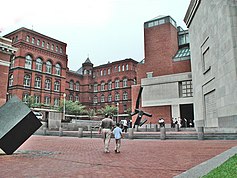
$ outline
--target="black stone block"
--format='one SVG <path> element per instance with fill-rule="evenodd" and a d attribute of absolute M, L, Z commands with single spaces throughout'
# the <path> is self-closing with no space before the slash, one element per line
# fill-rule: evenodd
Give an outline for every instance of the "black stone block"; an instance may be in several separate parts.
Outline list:
<path fill-rule="evenodd" d="M 16 150 L 42 125 L 40 121 L 39 121 L 30 109 L 21 101 L 16 97 L 14 96 L 4 105 L 0 108 L 0 148 L 7 154 L 12 154 Z"/>

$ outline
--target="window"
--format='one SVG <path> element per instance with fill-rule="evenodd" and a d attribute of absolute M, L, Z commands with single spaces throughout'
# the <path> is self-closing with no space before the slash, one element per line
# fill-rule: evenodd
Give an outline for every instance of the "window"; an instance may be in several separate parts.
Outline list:
<path fill-rule="evenodd" d="M 152 78 L 153 76 L 153 72 L 147 72 L 146 75 L 147 73 L 147 78 Z"/>
<path fill-rule="evenodd" d="M 46 73 L 47 73 L 51 74 L 52 72 L 52 63 L 49 61 L 47 61 L 46 64 Z"/>
<path fill-rule="evenodd" d="M 45 103 L 46 105 L 50 105 L 50 97 L 49 96 L 45 96 Z"/>
<path fill-rule="evenodd" d="M 124 71 L 124 65 L 122 65 L 122 71 Z"/>
<path fill-rule="evenodd" d="M 35 88 L 41 88 L 41 78 L 40 77 L 36 77 L 35 80 Z"/>
<path fill-rule="evenodd" d="M 128 100 L 128 94 L 129 93 L 125 92 L 123 94 L 123 100 Z"/>
<path fill-rule="evenodd" d="M 115 96 L 115 101 L 119 101 L 120 97 L 119 93 L 116 93 Z"/>
<path fill-rule="evenodd" d="M 75 101 L 78 102 L 79 102 L 79 96 L 75 96 Z"/>
<path fill-rule="evenodd" d="M 40 44 L 40 40 L 38 38 L 37 43 L 38 47 Z"/>
<path fill-rule="evenodd" d="M 137 83 L 136 79 L 137 78 L 133 79 L 133 84 L 136 85 Z"/>
<path fill-rule="evenodd" d="M 58 52 L 58 46 L 56 46 L 56 52 Z"/>
<path fill-rule="evenodd" d="M 28 103 L 28 99 L 29 95 L 28 93 L 24 93 L 23 96 L 22 100 L 24 103 Z"/>
<path fill-rule="evenodd" d="M 30 69 L 31 69 L 32 65 L 32 57 L 29 55 L 27 55 L 25 59 L 25 68 Z"/>
<path fill-rule="evenodd" d="M 60 76 L 61 74 L 61 68 L 60 64 L 56 64 L 55 69 L 55 74 Z"/>
<path fill-rule="evenodd" d="M 80 90 L 80 86 L 79 82 L 76 82 L 76 91 L 79 91 Z"/>
<path fill-rule="evenodd" d="M 35 104 L 39 104 L 40 102 L 40 96 L 39 95 L 35 95 Z"/>
<path fill-rule="evenodd" d="M 11 74 L 9 78 L 9 86 L 12 86 L 13 84 L 13 74 Z"/>
<path fill-rule="evenodd" d="M 12 69 L 14 66 L 15 60 L 15 56 L 12 56 L 11 59 L 10 65 L 10 69 Z"/>
<path fill-rule="evenodd" d="M 24 84 L 22 85 L 26 86 L 30 86 L 30 75 L 25 75 L 24 78 Z"/>
<path fill-rule="evenodd" d="M 51 44 L 51 50 L 54 50 L 54 46 L 55 45 Z"/>
<path fill-rule="evenodd" d="M 98 103 L 98 100 L 97 96 L 94 96 L 93 101 L 93 103 Z"/>
<path fill-rule="evenodd" d="M 108 102 L 111 102 L 112 100 L 112 95 L 110 93 L 108 96 Z"/>
<path fill-rule="evenodd" d="M 192 81 L 184 81 L 180 82 L 180 91 L 181 97 L 192 97 L 193 96 L 192 92 L 193 93 L 192 85 Z"/>
<path fill-rule="evenodd" d="M 121 70 L 119 65 L 118 68 L 118 72 L 122 71 Z"/>
<path fill-rule="evenodd" d="M 62 47 L 60 47 L 60 53 L 62 53 Z"/>
<path fill-rule="evenodd" d="M 115 73 L 117 71 L 117 67 L 115 65 L 114 70 Z"/>
<path fill-rule="evenodd" d="M 126 66 L 126 70 L 130 69 L 129 68 L 127 63 Z"/>
<path fill-rule="evenodd" d="M 98 84 L 94 84 L 94 92 L 97 92 L 98 90 Z"/>
<path fill-rule="evenodd" d="M 106 76 L 106 70 L 105 68 L 104 73 L 103 75 Z"/>
<path fill-rule="evenodd" d="M 28 42 L 30 41 L 30 37 L 28 35 L 26 38 L 27 43 Z"/>
<path fill-rule="evenodd" d="M 72 101 L 73 101 L 73 95 L 70 94 L 69 96 L 69 100 Z"/>
<path fill-rule="evenodd" d="M 60 84 L 57 80 L 54 84 L 54 91 L 59 91 L 60 89 Z"/>
<path fill-rule="evenodd" d="M 43 40 L 42 42 L 42 47 L 46 46 L 45 45 L 45 42 Z"/>
<path fill-rule="evenodd" d="M 101 91 L 105 91 L 105 83 L 103 81 L 101 84 Z"/>
<path fill-rule="evenodd" d="M 119 88 L 119 81 L 120 83 L 119 79 L 116 79 L 115 82 L 115 88 Z"/>
<path fill-rule="evenodd" d="M 32 44 L 36 43 L 35 42 L 35 38 L 33 36 L 32 38 Z"/>
<path fill-rule="evenodd" d="M 54 98 L 54 106 L 57 107 L 59 106 L 59 98 Z"/>
<path fill-rule="evenodd" d="M 73 90 L 74 86 L 74 82 L 71 80 L 69 84 L 69 89 L 72 90 Z"/>
<path fill-rule="evenodd" d="M 45 82 L 45 88 L 46 90 L 50 90 L 51 88 L 51 80 L 50 79 L 46 79 Z"/>
<path fill-rule="evenodd" d="M 46 48 L 49 49 L 49 43 L 47 43 Z"/>
<path fill-rule="evenodd" d="M 101 70 L 100 73 L 101 76 L 103 76 L 103 70 Z"/>
<path fill-rule="evenodd" d="M 43 64 L 41 59 L 39 58 L 37 58 L 36 61 L 36 70 L 38 71 L 42 71 L 42 64 Z"/>
<path fill-rule="evenodd" d="M 128 82 L 127 78 L 124 78 L 123 81 L 123 87 L 127 87 L 127 80 Z"/>
<path fill-rule="evenodd" d="M 110 71 L 111 72 L 109 67 L 108 71 L 108 75 L 110 75 Z"/>
<path fill-rule="evenodd" d="M 108 90 L 112 90 L 112 81 L 109 81 L 108 84 Z"/>
<path fill-rule="evenodd" d="M 101 102 L 105 102 L 105 96 L 103 95 L 101 95 Z"/>

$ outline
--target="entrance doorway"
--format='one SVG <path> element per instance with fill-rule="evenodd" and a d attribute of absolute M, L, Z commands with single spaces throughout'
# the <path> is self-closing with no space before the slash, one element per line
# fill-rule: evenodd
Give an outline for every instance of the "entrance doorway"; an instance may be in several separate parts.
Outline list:
<path fill-rule="evenodd" d="M 193 104 L 181 104 L 180 107 L 180 116 L 182 120 L 181 125 L 182 123 L 182 127 L 194 127 L 194 117 L 193 108 Z"/>

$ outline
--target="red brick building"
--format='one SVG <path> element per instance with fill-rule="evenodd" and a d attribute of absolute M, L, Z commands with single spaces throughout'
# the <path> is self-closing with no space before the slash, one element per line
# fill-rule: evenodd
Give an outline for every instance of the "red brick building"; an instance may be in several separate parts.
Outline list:
<path fill-rule="evenodd" d="M 81 68 L 76 71 L 68 71 L 67 76 L 66 93 L 69 100 L 78 101 L 87 106 L 87 108 L 94 109 L 96 110 L 107 105 L 114 106 L 118 107 L 119 115 L 119 119 L 121 119 L 128 116 L 127 112 L 131 107 L 131 100 L 132 102 L 131 93 L 131 87 L 136 81 L 136 70 L 137 62 L 132 59 L 126 59 L 105 64 L 99 66 L 93 67 L 93 64 L 88 57 L 84 63 L 83 63 Z"/>
<path fill-rule="evenodd" d="M 192 99 L 191 70 L 190 55 L 188 35 L 188 31 L 184 31 L 181 27 L 177 27 L 175 21 L 169 16 L 159 16 L 144 23 L 144 43 L 145 59 L 137 65 L 137 82 L 138 84 L 132 87 L 133 108 L 135 108 L 136 100 L 140 86 L 144 87 L 143 88 L 141 109 L 153 115 L 151 118 L 148 118 L 148 122 L 153 124 L 157 123 L 159 118 L 163 117 L 166 123 L 170 123 L 172 118 L 181 118 L 188 117 L 190 121 L 193 120 L 193 116 L 186 116 L 186 112 L 192 112 Z M 186 84 L 188 84 L 187 88 L 188 92 L 186 95 L 182 91 L 182 85 Z M 188 110 L 184 109 L 182 111 L 182 105 L 187 105 L 189 105 Z M 134 120 L 137 117 L 133 117 Z"/>
<path fill-rule="evenodd" d="M 17 49 L 13 47 L 12 46 L 12 41 L 6 38 L 0 37 L 0 78 L 1 76 L 0 85 L 1 90 L 0 95 L 0 106 L 2 106 L 6 101 L 8 95 L 7 88 L 8 84 L 9 68 L 11 59 L 14 57 L 14 53 L 15 53 Z"/>
<path fill-rule="evenodd" d="M 137 62 L 132 59 L 126 59 L 94 67 L 89 58 L 83 63 L 81 68 L 77 71 L 72 71 L 68 69 L 67 64 L 68 61 L 66 51 L 67 44 L 29 29 L 21 28 L 6 35 L 4 37 L 11 39 L 14 46 L 18 48 L 14 58 L 12 58 L 9 74 L 9 82 L 8 89 L 9 97 L 16 95 L 26 103 L 29 96 L 33 96 L 36 107 L 50 108 L 59 106 L 60 102 L 63 98 L 64 92 L 66 95 L 66 100 L 78 101 L 88 108 L 97 110 L 106 105 L 112 105 L 118 107 L 119 111 L 120 119 L 128 116 L 127 112 L 131 107 L 131 86 L 136 80 L 136 68 Z"/>
<path fill-rule="evenodd" d="M 21 28 L 4 36 L 12 40 L 12 46 L 19 48 L 15 54 L 15 58 L 12 58 L 11 63 L 9 74 L 9 83 L 8 88 L 9 98 L 13 95 L 17 96 L 25 102 L 29 96 L 33 96 L 35 104 L 39 106 L 42 102 L 46 107 L 53 106 L 58 106 L 63 94 L 65 91 L 66 76 L 67 64 L 66 43 L 57 40 L 39 33 L 35 31 L 24 28 Z"/>

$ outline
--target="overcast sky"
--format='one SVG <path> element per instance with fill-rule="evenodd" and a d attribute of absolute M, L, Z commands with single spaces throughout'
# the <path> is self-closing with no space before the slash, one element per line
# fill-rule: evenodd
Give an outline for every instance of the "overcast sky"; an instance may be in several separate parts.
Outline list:
<path fill-rule="evenodd" d="M 0 2 L 1 6 L 0 31 L 0 36 L 3 36 L 19 28 L 24 27 L 28 28 L 61 41 L 67 43 L 68 65 L 70 70 L 77 70 L 86 59 L 88 55 L 92 62 L 95 66 L 127 58 L 132 58 L 137 61 L 141 61 L 144 57 L 144 40 L 143 23 L 159 15 L 170 15 L 176 21 L 178 26 L 187 29 L 183 21 L 187 9 L 189 4 L 190 0 L 68 0 L 64 1 L 58 0 L 42 0 L 38 1 L 28 0 L 9 0 Z"/>

